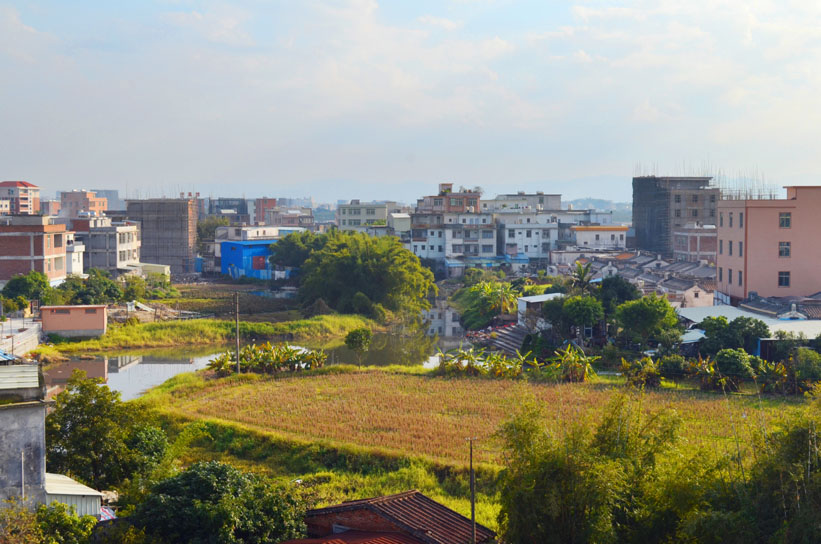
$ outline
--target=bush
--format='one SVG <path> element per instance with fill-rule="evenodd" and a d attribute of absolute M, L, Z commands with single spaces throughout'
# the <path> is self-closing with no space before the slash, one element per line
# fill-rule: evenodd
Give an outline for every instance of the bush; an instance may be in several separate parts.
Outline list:
<path fill-rule="evenodd" d="M 626 384 L 638 388 L 656 388 L 660 387 L 662 377 L 657 366 L 650 357 L 646 357 L 632 362 L 622 359 L 622 372 L 626 379 Z"/>
<path fill-rule="evenodd" d="M 662 377 L 675 381 L 679 380 L 685 377 L 687 373 L 687 361 L 682 355 L 667 355 L 658 360 L 658 367 Z"/>
<path fill-rule="evenodd" d="M 50 506 L 42 505 L 36 510 L 36 519 L 41 531 L 45 537 L 45 541 L 51 544 L 86 544 L 97 522 L 96 518 L 92 516 L 78 516 L 73 506 L 69 507 L 62 503 L 54 502 Z"/>
<path fill-rule="evenodd" d="M 750 363 L 750 356 L 742 349 L 723 349 L 718 352 L 715 359 L 716 371 L 723 377 L 728 377 L 727 383 L 729 390 L 737 391 L 741 383 L 746 379 L 752 379 L 754 375 L 752 367 Z"/>

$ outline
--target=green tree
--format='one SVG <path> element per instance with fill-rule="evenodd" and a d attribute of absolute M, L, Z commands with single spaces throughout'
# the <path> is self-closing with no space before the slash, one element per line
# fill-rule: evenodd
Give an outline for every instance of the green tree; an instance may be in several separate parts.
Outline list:
<path fill-rule="evenodd" d="M 328 238 L 322 248 L 312 251 L 302 267 L 299 295 L 304 305 L 308 305 L 320 298 L 337 311 L 348 312 L 352 311 L 354 295 L 361 292 L 374 304 L 378 304 L 391 311 L 406 316 L 416 318 L 421 311 L 430 307 L 429 297 L 437 292 L 430 270 L 422 266 L 418 258 L 402 246 L 397 237 L 371 237 L 362 233 L 342 233 L 336 231 L 321 235 Z"/>
<path fill-rule="evenodd" d="M 47 275 L 37 271 L 31 271 L 24 275 L 20 274 L 14 276 L 7 282 L 2 291 L 3 296 L 10 299 L 14 299 L 21 296 L 27 300 L 36 300 L 40 298 L 51 289 Z"/>
<path fill-rule="evenodd" d="M 74 304 L 103 304 L 122 300 L 123 292 L 117 282 L 113 281 L 108 272 L 100 269 L 93 268 L 88 270 L 88 277 L 84 279 L 78 276 L 70 275 L 58 289 L 62 292 L 67 303 Z"/>
<path fill-rule="evenodd" d="M 269 259 L 272 264 L 281 266 L 296 267 L 301 267 L 314 251 L 320 250 L 335 234 L 331 233 L 327 234 L 318 234 L 308 231 L 289 234 L 270 246 L 271 254 Z"/>
<path fill-rule="evenodd" d="M 715 358 L 715 367 L 721 377 L 726 377 L 729 381 L 726 385 L 733 391 L 737 390 L 744 379 L 753 379 L 754 373 L 750 361 L 750 356 L 742 349 L 724 349 L 719 351 Z"/>
<path fill-rule="evenodd" d="M 625 335 L 632 340 L 638 341 L 645 347 L 651 339 L 658 337 L 663 332 L 677 328 L 678 321 L 675 311 L 665 298 L 652 294 L 636 300 L 628 301 L 618 306 L 616 312 L 616 320 Z"/>
<path fill-rule="evenodd" d="M 92 532 L 97 523 L 97 519 L 91 515 L 78 516 L 73 506 L 70 507 L 58 502 L 54 502 L 50 505 L 40 505 L 36 512 L 36 519 L 44 538 L 44 544 L 87 544 Z"/>
<path fill-rule="evenodd" d="M 592 277 L 591 268 L 591 263 L 582 264 L 581 262 L 576 262 L 576 266 L 572 274 L 572 286 L 582 294 L 582 295 L 591 293 L 593 289 L 591 282 Z"/>
<path fill-rule="evenodd" d="M 156 450 L 162 444 L 156 438 L 144 409 L 123 403 L 118 392 L 112 391 L 98 379 L 87 379 L 84 371 L 75 370 L 67 383 L 66 389 L 56 397 L 53 409 L 46 419 L 47 466 L 50 471 L 71 474 L 96 489 L 106 489 L 117 486 L 127 479 L 139 475 L 139 471 L 149 468 L 160 455 Z"/>
<path fill-rule="evenodd" d="M 292 493 L 282 488 L 273 487 L 252 475 L 245 474 L 229 465 L 214 461 L 196 463 L 186 470 L 155 485 L 146 500 L 138 506 L 133 518 L 136 525 L 168 542 L 198 544 L 274 543 L 303 536 L 305 529 L 303 522 L 304 507 Z"/>
<path fill-rule="evenodd" d="M 596 294 L 597 299 L 601 302 L 606 315 L 611 315 L 615 314 L 616 308 L 621 304 L 628 301 L 641 298 L 641 294 L 637 287 L 624 278 L 618 275 L 615 275 L 604 278 Z"/>
<path fill-rule="evenodd" d="M 229 226 L 229 219 L 226 217 L 222 217 L 210 215 L 201 221 L 197 221 L 197 252 L 202 255 L 204 252 L 206 242 L 213 241 L 215 240 L 215 232 L 218 226 Z"/>
<path fill-rule="evenodd" d="M 698 326 L 705 331 L 705 339 L 701 341 L 700 351 L 707 355 L 714 355 L 723 349 L 734 349 L 741 348 L 750 353 L 757 351 L 759 338 L 770 338 L 770 331 L 766 324 L 761 320 L 745 317 L 735 318 L 732 322 L 728 322 L 726 318 L 722 316 L 705 318 Z"/>
<path fill-rule="evenodd" d="M 601 304 L 595 298 L 588 296 L 573 296 L 565 299 L 562 309 L 567 321 L 578 328 L 578 337 L 582 339 L 582 331 L 585 326 L 591 326 L 604 318 L 604 312 Z"/>
<path fill-rule="evenodd" d="M 146 297 L 146 281 L 140 277 L 135 275 L 131 275 L 127 277 L 126 276 L 122 299 L 128 301 L 140 300 Z"/>
<path fill-rule="evenodd" d="M 347 334 L 344 341 L 347 348 L 355 352 L 358 363 L 361 367 L 363 354 L 368 351 L 372 340 L 372 331 L 368 328 L 363 327 L 352 330 Z"/>
<path fill-rule="evenodd" d="M 44 537 L 38 523 L 35 515 L 26 505 L 16 501 L 10 500 L 0 502 L 0 543 L 5 544 L 39 544 L 44 543 Z"/>

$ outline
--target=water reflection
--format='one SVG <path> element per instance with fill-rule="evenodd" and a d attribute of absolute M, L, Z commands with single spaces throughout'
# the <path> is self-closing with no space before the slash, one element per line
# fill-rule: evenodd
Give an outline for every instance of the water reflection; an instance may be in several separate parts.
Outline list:
<path fill-rule="evenodd" d="M 84 370 L 89 377 L 102 378 L 112 389 L 120 392 L 124 401 L 141 396 L 147 389 L 158 385 L 178 374 L 203 369 L 214 356 L 227 350 L 234 350 L 233 346 L 216 347 L 208 346 L 196 348 L 169 348 L 135 350 L 87 359 L 76 359 L 50 366 L 43 372 L 50 397 L 60 392 L 75 369 Z M 439 304 L 423 315 L 423 324 L 416 327 L 397 327 L 386 333 L 375 334 L 369 350 L 363 358 L 363 365 L 373 366 L 435 364 L 431 358 L 440 350 L 445 351 L 458 347 L 465 343 L 456 313 L 445 305 Z M 327 364 L 357 364 L 356 354 L 345 347 L 341 338 L 330 342 L 294 342 L 310 349 L 324 349 L 328 354 Z"/>

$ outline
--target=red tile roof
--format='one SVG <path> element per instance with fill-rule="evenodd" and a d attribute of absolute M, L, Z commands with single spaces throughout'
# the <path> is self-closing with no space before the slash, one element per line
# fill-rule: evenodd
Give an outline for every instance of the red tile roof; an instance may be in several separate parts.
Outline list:
<path fill-rule="evenodd" d="M 22 181 L 4 181 L 0 183 L 0 187 L 22 187 L 37 188 L 37 186 L 28 182 Z"/>
<path fill-rule="evenodd" d="M 398 494 L 346 502 L 339 505 L 308 511 L 305 517 L 319 516 L 339 512 L 366 509 L 375 513 L 390 521 L 421 541 L 428 544 L 463 544 L 470 541 L 471 533 L 471 523 L 469 519 L 431 499 L 416 490 Z M 493 531 L 477 523 L 477 543 L 492 541 L 495 536 Z"/>
<path fill-rule="evenodd" d="M 287 541 L 280 544 L 424 544 L 421 540 L 399 533 L 373 532 L 347 531 L 343 533 L 334 534 L 323 537 Z"/>

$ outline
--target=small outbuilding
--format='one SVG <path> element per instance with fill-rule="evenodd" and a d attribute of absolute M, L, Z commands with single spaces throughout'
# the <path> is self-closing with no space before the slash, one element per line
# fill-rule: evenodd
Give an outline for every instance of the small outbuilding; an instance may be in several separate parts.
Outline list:
<path fill-rule="evenodd" d="M 94 338 L 102 336 L 107 331 L 107 307 L 103 305 L 68 305 L 64 306 L 44 306 L 40 308 L 43 334 L 57 334 L 64 337 Z"/>

